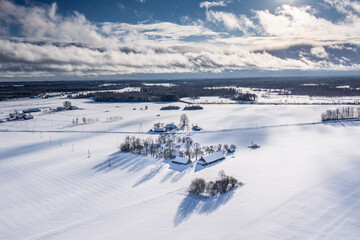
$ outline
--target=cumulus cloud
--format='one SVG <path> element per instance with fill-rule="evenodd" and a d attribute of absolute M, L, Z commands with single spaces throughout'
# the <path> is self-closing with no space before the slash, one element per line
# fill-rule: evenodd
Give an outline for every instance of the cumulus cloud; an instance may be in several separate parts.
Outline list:
<path fill-rule="evenodd" d="M 254 28 L 254 23 L 248 18 L 244 15 L 236 16 L 235 14 L 227 12 L 215 11 L 211 11 L 211 10 L 206 12 L 206 15 L 207 21 L 214 22 L 214 23 L 219 22 L 223 24 L 229 30 L 238 30 L 244 33 L 245 34 L 247 34 L 249 29 Z"/>
<path fill-rule="evenodd" d="M 310 51 L 313 56 L 320 58 L 328 58 L 329 56 L 324 47 L 314 47 L 313 49 L 312 47 Z"/>
<path fill-rule="evenodd" d="M 230 1 L 224 1 L 220 0 L 222 1 L 205 1 L 200 3 L 200 8 L 204 8 L 208 9 L 212 7 L 227 6 L 229 2 Z"/>
<path fill-rule="evenodd" d="M 154 22 L 133 24 L 108 22 L 97 23 L 91 22 L 83 15 L 77 12 L 64 16 L 58 14 L 56 3 L 49 5 L 20 6 L 11 1 L 0 0 L 0 19 L 1 27 L 0 36 L 0 72 L 2 78 L 30 77 L 77 76 L 83 77 L 145 73 L 186 73 L 209 72 L 219 73 L 224 71 L 247 70 L 275 71 L 284 70 L 360 70 L 360 65 L 350 57 L 357 57 L 360 41 L 359 19 L 356 14 L 354 5 L 346 5 L 345 9 L 353 12 L 353 17 L 335 23 L 316 16 L 312 8 L 308 6 L 293 7 L 285 5 L 272 12 L 266 10 L 254 11 L 252 16 L 238 15 L 227 12 L 209 10 L 206 6 L 206 21 L 191 21 L 188 17 L 184 25 L 168 22 Z M 212 24 L 222 24 L 231 32 L 219 32 L 211 29 Z M 349 51 L 352 55 L 334 57 L 330 51 Z M 335 1 L 326 0 L 330 6 L 342 11 Z M 241 31 L 243 36 L 232 35 L 233 30 Z M 283 53 L 295 51 L 296 54 L 280 54 L 273 50 L 279 50 Z M 11 30 L 15 25 L 19 31 L 15 35 Z"/>
<path fill-rule="evenodd" d="M 348 15 L 349 13 L 353 13 L 360 14 L 360 2 L 359 2 L 355 0 L 324 0 L 326 3 L 333 7 L 335 7 L 338 12 Z"/>

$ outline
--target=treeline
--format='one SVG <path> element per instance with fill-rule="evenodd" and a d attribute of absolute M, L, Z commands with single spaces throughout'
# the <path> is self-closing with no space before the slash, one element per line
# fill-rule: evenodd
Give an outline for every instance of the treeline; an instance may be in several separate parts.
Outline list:
<path fill-rule="evenodd" d="M 0 101 L 16 98 L 33 97 L 49 93 L 60 92 L 67 93 L 74 92 L 87 91 L 115 89 L 121 89 L 126 87 L 126 85 L 118 83 L 118 81 L 116 85 L 112 85 L 106 86 L 104 81 L 35 81 L 31 82 L 28 81 L 24 82 L 16 82 L 6 83 L 0 84 Z"/>
<path fill-rule="evenodd" d="M 209 154 L 220 151 L 228 152 L 230 148 L 236 149 L 236 145 L 219 144 L 215 146 L 202 146 L 198 143 L 194 142 L 191 137 L 177 137 L 173 134 L 162 134 L 156 139 L 151 137 L 144 139 L 139 137 L 129 136 L 126 137 L 124 142 L 120 146 L 120 151 L 125 152 L 144 155 L 150 155 L 153 157 L 162 157 L 166 159 L 176 158 L 174 154 L 176 151 L 180 157 L 186 157 L 191 160 L 195 158 L 198 161 L 199 157 L 205 154 Z"/>
<path fill-rule="evenodd" d="M 188 105 L 190 106 L 185 106 L 183 110 L 203 110 L 203 107 L 199 105 Z"/>
<path fill-rule="evenodd" d="M 179 106 L 175 106 L 169 105 L 170 106 L 165 106 L 159 109 L 162 110 L 178 110 L 181 108 Z"/>
<path fill-rule="evenodd" d="M 212 181 L 206 182 L 204 179 L 200 178 L 195 179 L 192 181 L 188 190 L 188 193 L 195 195 L 212 196 L 214 196 L 228 192 L 228 191 L 244 184 L 235 178 L 230 176 L 228 176 L 223 172 L 225 171 L 220 171 L 219 174 L 220 178 L 214 182 Z"/>
<path fill-rule="evenodd" d="M 125 92 L 121 93 L 117 92 L 97 92 L 81 94 L 74 97 L 76 98 L 93 98 L 97 102 L 177 102 L 181 99 L 179 98 L 188 97 L 211 96 L 232 97 L 237 93 L 234 89 L 205 89 L 201 86 L 194 87 L 186 84 L 182 84 L 181 86 L 163 87 L 165 86 L 147 86 L 141 87 L 140 92 L 135 91 L 131 92 Z"/>
<path fill-rule="evenodd" d="M 360 117 L 360 108 L 348 107 L 341 107 L 343 108 L 338 108 L 334 110 L 328 110 L 325 112 L 321 114 L 321 120 L 323 121 L 336 120 L 355 119 L 359 119 Z"/>

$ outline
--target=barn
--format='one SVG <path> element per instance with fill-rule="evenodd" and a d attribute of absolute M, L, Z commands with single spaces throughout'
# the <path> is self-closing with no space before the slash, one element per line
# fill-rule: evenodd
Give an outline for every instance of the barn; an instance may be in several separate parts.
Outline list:
<path fill-rule="evenodd" d="M 225 159 L 225 156 L 223 152 L 219 151 L 220 152 L 216 152 L 212 154 L 205 156 L 203 156 L 199 159 L 198 164 L 203 165 L 207 165 L 221 160 Z"/>
<path fill-rule="evenodd" d="M 177 156 L 176 158 L 172 160 L 172 164 L 173 163 L 179 164 L 186 165 L 191 163 L 191 160 L 187 158 Z"/>

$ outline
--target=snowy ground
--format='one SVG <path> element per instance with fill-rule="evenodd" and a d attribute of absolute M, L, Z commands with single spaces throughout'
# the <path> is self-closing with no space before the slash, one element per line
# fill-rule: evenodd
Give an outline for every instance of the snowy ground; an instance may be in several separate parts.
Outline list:
<path fill-rule="evenodd" d="M 159 111 L 170 103 L 142 103 L 134 104 L 112 103 L 93 103 L 88 100 L 71 100 L 80 110 L 51 113 L 46 112 L 34 113 L 34 120 L 0 123 L 0 239 L 251 239 L 357 239 L 360 234 L 360 149 L 358 145 L 360 138 L 360 122 L 355 121 L 320 124 L 320 113 L 339 106 L 231 105 L 204 105 L 204 111 Z M 117 146 L 129 132 L 145 137 L 141 132 L 147 131 L 157 121 L 178 123 L 182 113 L 187 114 L 191 122 L 204 128 L 204 132 L 190 134 L 193 139 L 204 145 L 223 143 L 235 143 L 239 150 L 227 159 L 204 169 L 195 166 L 179 167 L 161 159 L 118 153 Z M 220 196 L 208 199 L 186 195 L 186 189 L 193 178 L 200 177 L 213 181 L 220 169 L 244 182 L 244 186 Z M 46 108 L 60 106 L 65 99 L 51 98 L 47 99 L 29 99 L 0 102 L 0 118 L 6 117 L 10 111 L 35 107 Z M 84 117 L 101 119 L 98 123 L 73 125 L 71 120 Z M 247 147 L 253 140 L 262 147 L 254 151 Z M 122 116 L 124 120 L 108 121 L 113 116 Z M 112 164 L 108 167 L 109 158 Z M 186 105 L 178 102 L 181 107 Z"/>
<path fill-rule="evenodd" d="M 235 89 L 239 92 L 246 93 L 256 94 L 257 98 L 255 102 L 257 104 L 287 104 L 291 105 L 304 104 L 308 105 L 309 104 L 360 104 L 360 96 L 338 97 L 317 97 L 319 96 L 312 97 L 305 95 L 284 95 L 284 93 L 291 93 L 284 90 L 278 89 L 268 90 L 270 89 L 250 88 L 229 86 L 227 87 L 213 87 L 212 89 L 230 88 Z M 198 99 L 191 99 L 193 98 L 182 98 L 182 100 L 191 103 L 206 104 L 217 103 L 215 104 L 232 103 L 234 104 L 238 102 L 229 99 L 218 97 L 201 97 Z M 339 88 L 349 87 L 347 86 L 339 86 Z"/>

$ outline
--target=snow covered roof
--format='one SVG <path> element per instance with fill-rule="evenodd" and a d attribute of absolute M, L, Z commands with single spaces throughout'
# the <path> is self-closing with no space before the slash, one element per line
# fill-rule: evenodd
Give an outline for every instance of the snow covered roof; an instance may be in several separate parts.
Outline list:
<path fill-rule="evenodd" d="M 162 128 L 154 128 L 153 131 L 156 132 L 163 132 L 166 131 Z"/>
<path fill-rule="evenodd" d="M 205 156 L 202 157 L 202 158 L 206 163 L 210 163 L 214 162 L 218 160 L 224 159 L 225 157 L 224 153 L 220 151 L 218 152 L 216 152 L 212 154 Z"/>
<path fill-rule="evenodd" d="M 184 164 L 187 164 L 189 161 L 189 159 L 187 158 L 177 156 L 176 158 L 172 160 L 172 162 Z"/>

